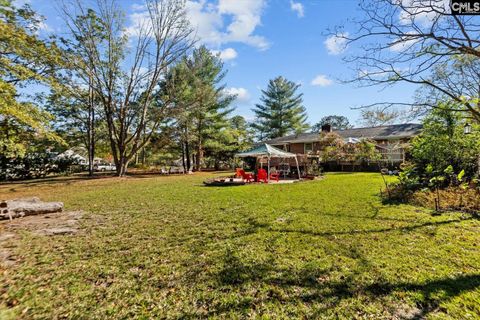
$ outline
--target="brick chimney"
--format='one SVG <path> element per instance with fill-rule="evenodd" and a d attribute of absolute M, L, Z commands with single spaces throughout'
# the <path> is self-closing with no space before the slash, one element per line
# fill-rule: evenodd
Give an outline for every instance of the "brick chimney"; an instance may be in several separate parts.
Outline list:
<path fill-rule="evenodd" d="M 332 128 L 330 124 L 324 124 L 323 126 L 322 124 L 321 131 L 322 132 L 323 132 L 327 133 L 332 132 Z"/>

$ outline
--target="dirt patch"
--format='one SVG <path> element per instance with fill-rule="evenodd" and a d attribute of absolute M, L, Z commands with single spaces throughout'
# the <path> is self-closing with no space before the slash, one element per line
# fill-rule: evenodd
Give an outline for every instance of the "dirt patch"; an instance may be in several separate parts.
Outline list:
<path fill-rule="evenodd" d="M 19 240 L 21 231 L 28 231 L 37 236 L 50 236 L 76 234 L 81 231 L 79 222 L 85 213 L 81 211 L 73 211 L 69 212 L 60 212 L 29 216 L 15 219 L 11 221 L 8 220 L 0 221 L 0 267 L 10 267 L 16 265 L 16 259 L 13 254 L 13 250 L 16 246 L 17 241 Z"/>

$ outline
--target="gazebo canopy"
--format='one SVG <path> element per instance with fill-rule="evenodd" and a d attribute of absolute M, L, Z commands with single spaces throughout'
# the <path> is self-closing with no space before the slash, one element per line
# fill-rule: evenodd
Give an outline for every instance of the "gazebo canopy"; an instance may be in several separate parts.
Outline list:
<path fill-rule="evenodd" d="M 262 157 L 260 156 L 266 157 L 273 158 L 271 157 L 282 158 L 295 158 L 296 154 L 288 152 L 282 150 L 265 143 L 262 144 L 250 150 L 243 152 L 235 154 L 235 157 L 241 157 L 239 158 L 250 157 Z"/>

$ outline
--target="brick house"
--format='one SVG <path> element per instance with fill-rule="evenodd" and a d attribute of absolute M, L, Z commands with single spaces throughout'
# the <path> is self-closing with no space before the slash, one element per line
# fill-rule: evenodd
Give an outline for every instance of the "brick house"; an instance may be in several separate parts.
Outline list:
<path fill-rule="evenodd" d="M 420 133 L 423 125 L 419 124 L 408 123 L 404 124 L 389 125 L 374 127 L 346 129 L 347 130 L 332 130 L 329 125 L 322 127 L 322 132 L 335 132 L 347 142 L 349 141 L 353 142 L 363 139 L 369 139 L 375 143 L 377 149 L 382 155 L 382 160 L 386 165 L 395 166 L 405 161 L 406 154 L 405 149 L 411 139 Z M 304 163 L 309 159 L 321 159 L 320 140 L 320 133 L 300 133 L 302 134 L 291 135 L 263 141 L 278 148 L 298 154 Z"/>

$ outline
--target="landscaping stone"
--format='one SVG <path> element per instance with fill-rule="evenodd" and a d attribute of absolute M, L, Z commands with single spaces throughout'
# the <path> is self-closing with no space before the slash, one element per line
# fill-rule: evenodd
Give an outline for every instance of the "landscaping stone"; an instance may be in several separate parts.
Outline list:
<path fill-rule="evenodd" d="M 1 208 L 0 213 L 0 219 L 10 219 L 32 215 L 51 213 L 62 212 L 63 208 L 63 202 L 42 202 L 39 198 L 35 197 L 29 198 L 23 198 L 11 200 L 2 200 L 0 204 Z"/>

